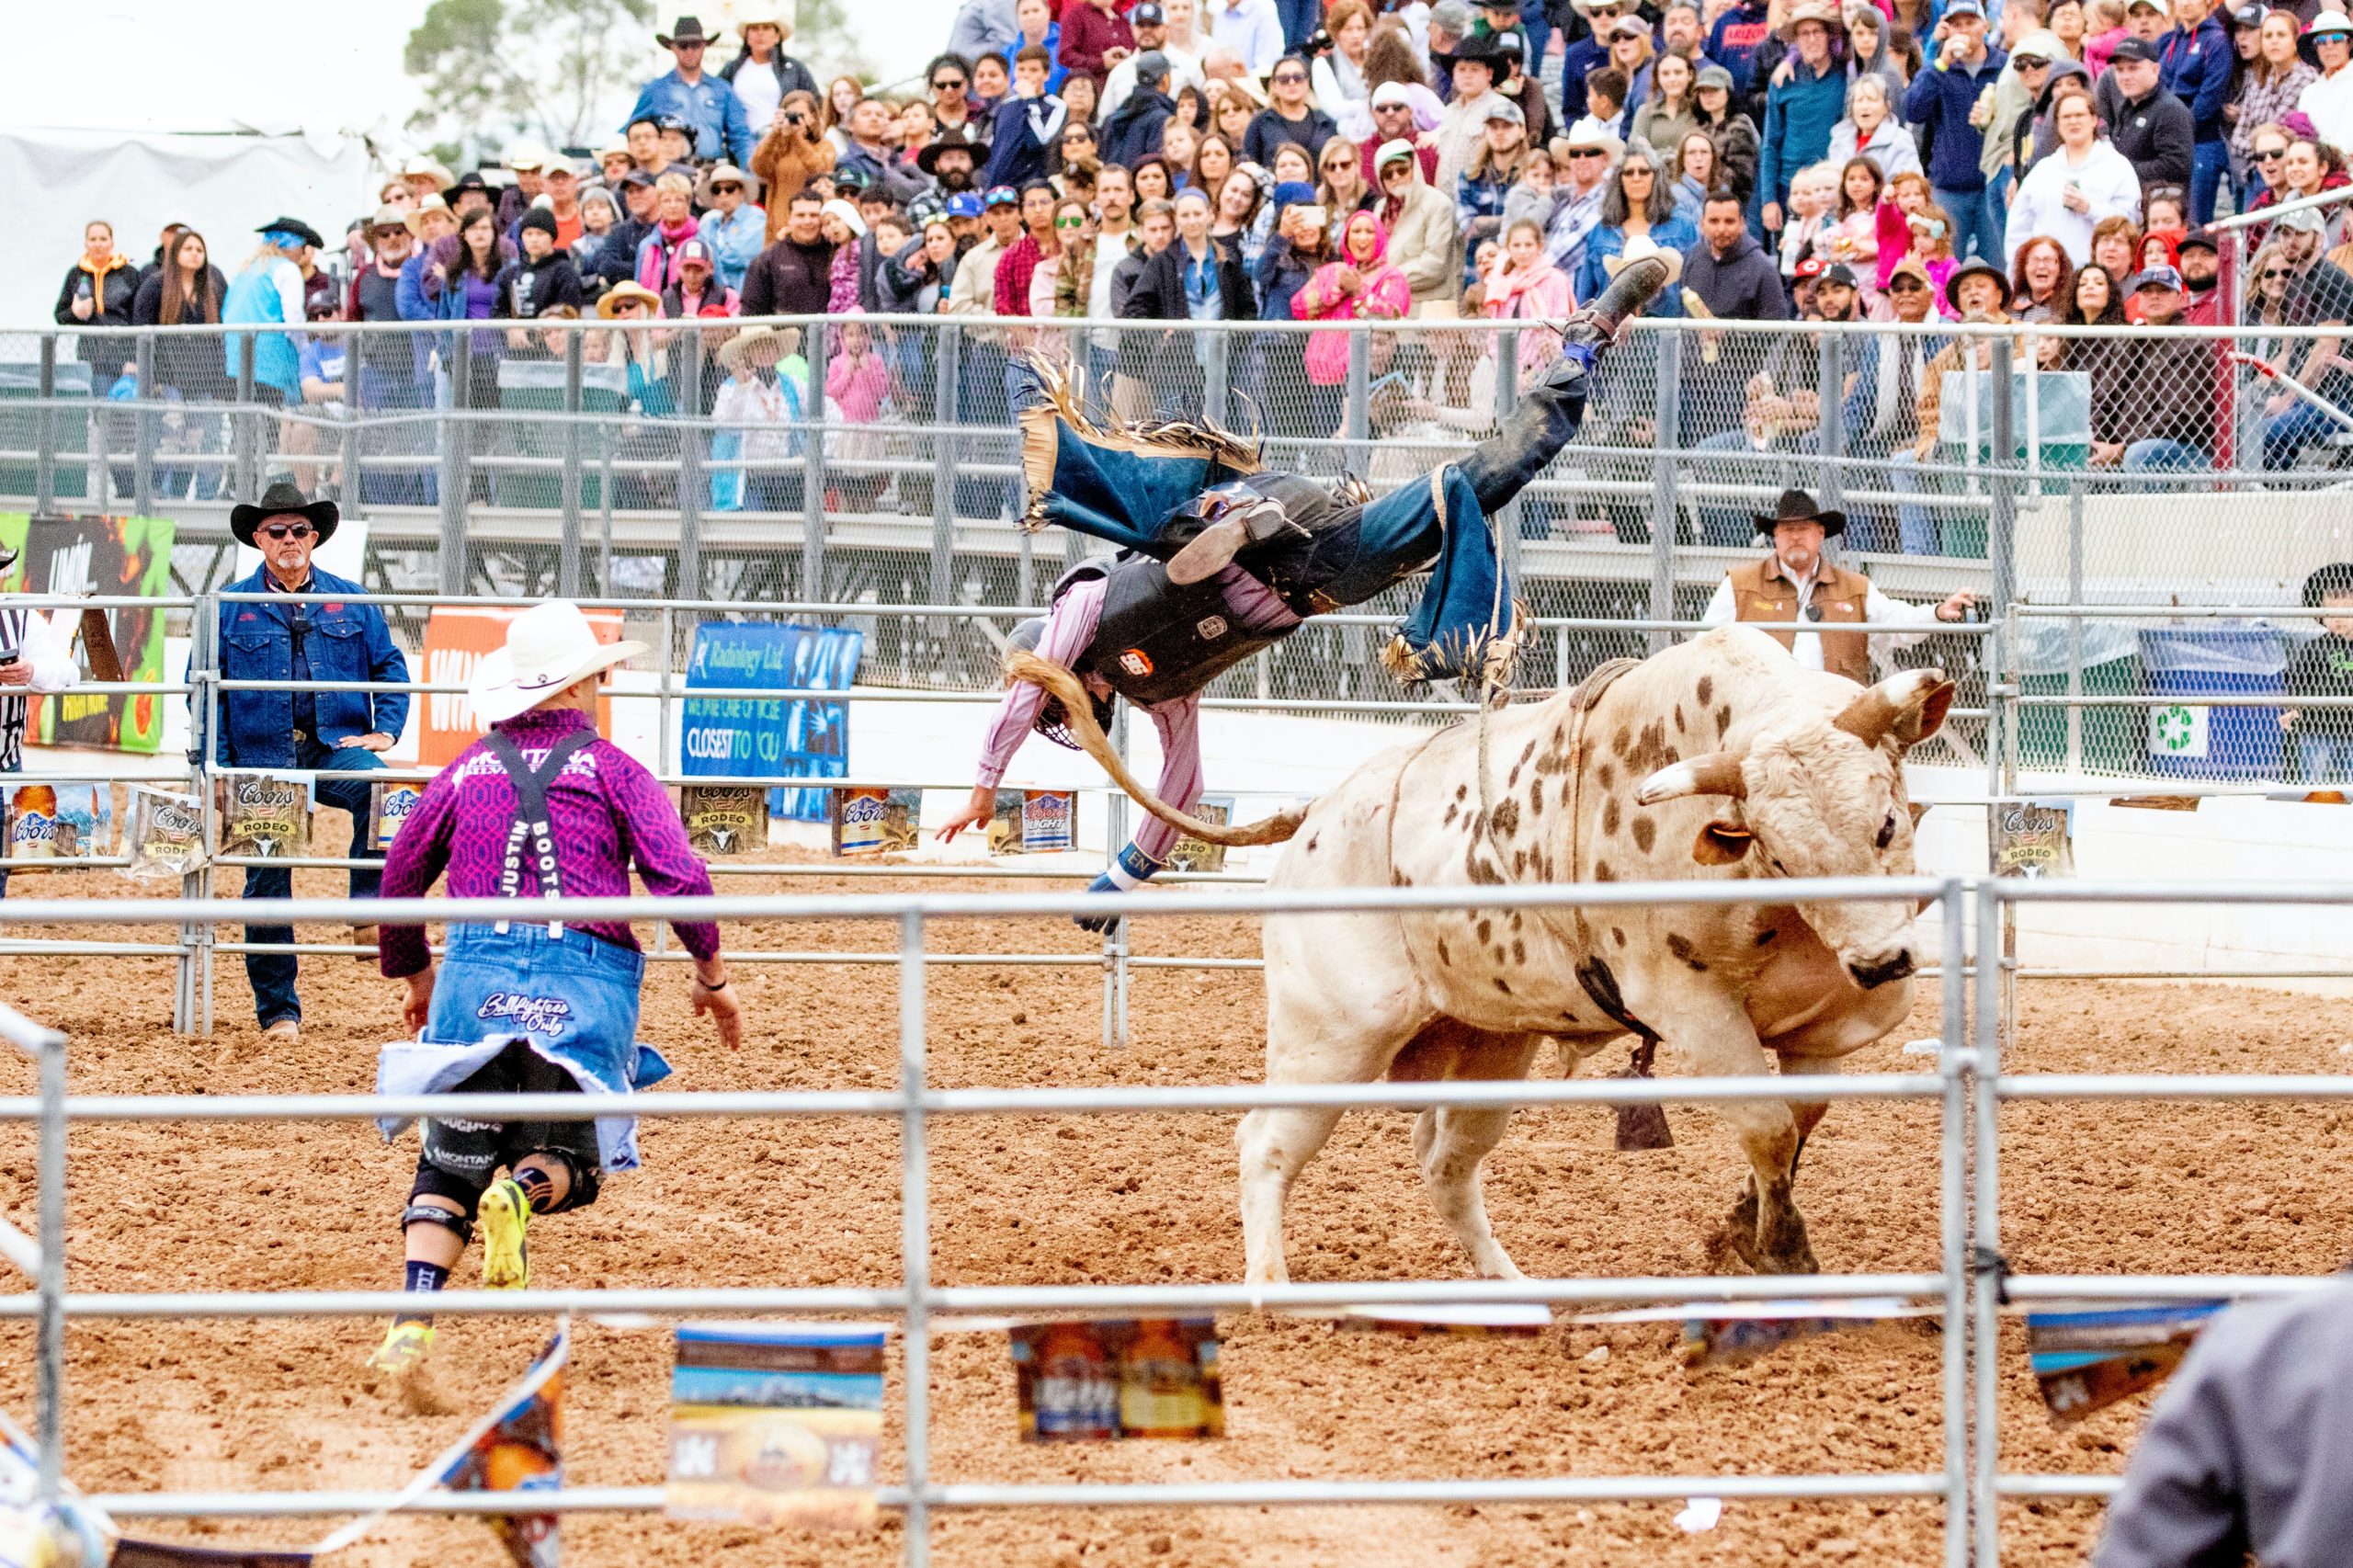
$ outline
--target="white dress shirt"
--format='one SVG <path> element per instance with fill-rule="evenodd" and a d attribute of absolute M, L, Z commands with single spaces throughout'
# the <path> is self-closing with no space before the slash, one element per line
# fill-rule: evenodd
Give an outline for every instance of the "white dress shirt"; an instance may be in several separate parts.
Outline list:
<path fill-rule="evenodd" d="M 1924 627 L 1920 632 L 1871 634 L 1869 640 L 1871 658 L 1883 664 L 1887 656 L 1928 636 L 1937 623 L 1937 605 L 1917 605 L 1891 598 L 1873 583 L 1866 588 L 1865 619 L 1871 624 L 1915 624 Z M 1729 574 L 1720 585 L 1702 615 L 1702 624 L 1711 628 L 1733 623 L 1737 619 L 1734 594 Z M 1802 667 L 1818 671 L 1824 668 L 1820 635 L 1801 629 L 1794 637 L 1791 653 Z M 1819 574 L 1819 562 L 1802 577 L 1783 562 L 1780 571 L 1797 586 L 1802 628 L 1803 608 L 1809 601 Z M 1768 630 L 1779 630 L 1779 623 L 1757 623 Z"/>
<path fill-rule="evenodd" d="M 1215 42 L 1235 51 L 1254 75 L 1267 76 L 1284 52 L 1283 30 L 1273 0 L 1228 0 L 1209 9 L 1204 19 Z"/>

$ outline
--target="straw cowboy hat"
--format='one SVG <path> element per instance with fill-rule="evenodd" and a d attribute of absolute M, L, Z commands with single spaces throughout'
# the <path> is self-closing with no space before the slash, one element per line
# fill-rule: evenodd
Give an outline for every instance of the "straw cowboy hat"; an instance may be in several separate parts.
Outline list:
<path fill-rule="evenodd" d="M 232 534 L 240 543 L 254 547 L 256 529 L 264 522 L 276 517 L 300 515 L 308 520 L 315 530 L 322 545 L 334 535 L 339 523 L 339 508 L 333 500 L 314 500 L 292 483 L 280 480 L 270 484 L 256 504 L 241 504 L 233 507 L 229 518 Z"/>
<path fill-rule="evenodd" d="M 701 176 L 695 189 L 694 199 L 697 205 L 707 209 L 716 205 L 711 187 L 720 183 L 727 182 L 735 184 L 742 187 L 747 203 L 757 203 L 763 188 L 760 181 L 732 163 L 722 162 L 714 165 Z"/>
<path fill-rule="evenodd" d="M 469 683 L 468 695 L 477 716 L 484 722 L 495 724 L 534 709 L 576 682 L 648 651 L 646 643 L 631 641 L 600 643 L 581 609 L 570 601 L 558 599 L 539 604 L 517 616 L 507 628 L 506 645 L 483 658 Z"/>
<path fill-rule="evenodd" d="M 402 221 L 414 235 L 421 234 L 424 219 L 428 213 L 437 212 L 450 217 L 449 210 L 444 199 L 438 195 L 429 195 L 420 199 L 415 208 L 403 217 Z"/>
<path fill-rule="evenodd" d="M 1824 25 L 1834 38 L 1840 36 L 1845 26 L 1844 18 L 1840 6 L 1828 0 L 1800 0 L 1791 9 L 1788 19 L 1781 30 L 1781 36 L 1785 41 L 1794 42 L 1797 28 L 1802 23 L 1812 21 Z"/>
<path fill-rule="evenodd" d="M 600 318 L 611 320 L 620 303 L 633 300 L 644 304 L 650 312 L 659 314 L 662 298 L 652 290 L 633 280 L 624 280 L 608 290 L 597 301 L 597 312 Z"/>
<path fill-rule="evenodd" d="M 402 165 L 398 171 L 399 176 L 404 178 L 419 176 L 430 176 L 435 182 L 438 190 L 446 193 L 455 182 L 454 177 L 446 167 L 431 157 L 421 154 L 409 159 Z"/>
<path fill-rule="evenodd" d="M 763 325 L 744 329 L 720 347 L 717 357 L 722 367 L 731 373 L 740 368 L 745 357 L 752 347 L 765 344 L 777 343 L 780 356 L 785 352 L 780 335 L 776 329 Z"/>
<path fill-rule="evenodd" d="M 1604 257 L 1602 263 L 1606 275 L 1614 279 L 1626 266 L 1646 257 L 1655 257 L 1668 267 L 1665 286 L 1672 286 L 1679 280 L 1682 266 L 1682 255 L 1671 249 L 1660 246 L 1646 236 L 1635 236 L 1626 241 L 1621 254 Z"/>

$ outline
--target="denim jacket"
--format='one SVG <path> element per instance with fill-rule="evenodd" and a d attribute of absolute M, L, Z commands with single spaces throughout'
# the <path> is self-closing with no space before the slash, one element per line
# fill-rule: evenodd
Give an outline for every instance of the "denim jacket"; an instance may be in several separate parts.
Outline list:
<path fill-rule="evenodd" d="M 377 607 L 366 604 L 222 601 L 219 629 L 222 676 L 230 680 L 290 680 L 293 678 L 292 624 L 298 610 L 307 624 L 303 648 L 311 675 L 319 681 L 407 682 L 410 670 Z M 250 768 L 298 767 L 293 730 L 295 693 L 285 690 L 222 692 L 213 756 L 216 766 Z M 319 744 L 333 748 L 341 739 L 374 732 L 399 737 L 411 699 L 403 692 L 319 691 L 314 695 Z M 361 594 L 363 587 L 313 567 L 311 592 Z M 229 593 L 266 593 L 266 566 L 228 586 Z"/>

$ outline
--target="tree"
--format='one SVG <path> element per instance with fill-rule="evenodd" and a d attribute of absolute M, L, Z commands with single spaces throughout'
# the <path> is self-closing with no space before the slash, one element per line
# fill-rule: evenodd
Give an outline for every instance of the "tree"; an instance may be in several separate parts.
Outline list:
<path fill-rule="evenodd" d="M 435 0 L 405 45 L 404 68 L 422 84 L 422 104 L 409 122 L 412 129 L 453 138 L 532 135 L 557 147 L 585 144 L 615 127 L 640 79 L 658 74 L 652 38 L 654 0 L 534 0 L 527 6 L 500 0 Z"/>
<path fill-rule="evenodd" d="M 800 0 L 796 7 L 794 34 L 787 51 L 808 63 L 823 84 L 846 74 L 870 81 L 870 73 L 855 31 L 848 21 L 842 0 Z"/>

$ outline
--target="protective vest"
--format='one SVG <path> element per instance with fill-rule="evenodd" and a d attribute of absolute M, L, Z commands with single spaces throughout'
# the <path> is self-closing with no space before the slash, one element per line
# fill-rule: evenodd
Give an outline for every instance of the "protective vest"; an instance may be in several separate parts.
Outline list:
<path fill-rule="evenodd" d="M 1105 580 L 1105 597 L 1095 636 L 1074 662 L 1079 671 L 1095 673 L 1129 700 L 1147 706 L 1197 694 L 1227 669 L 1279 641 L 1285 631 L 1251 632 L 1234 624 L 1215 579 L 1182 587 L 1170 583 L 1164 563 L 1148 557 L 1124 553 L 1108 562 L 1086 562 L 1064 574 L 1052 590 L 1055 600 L 1079 582 L 1099 577 Z"/>
<path fill-rule="evenodd" d="M 1870 685 L 1868 633 L 1828 630 L 1836 623 L 1863 623 L 1867 619 L 1868 579 L 1822 562 L 1809 604 L 1820 612 L 1820 637 L 1825 671 Z M 1728 574 L 1733 591 L 1736 620 L 1756 623 L 1790 623 L 1799 620 L 1798 588 L 1782 574 L 1778 555 L 1768 555 L 1762 560 L 1733 568 Z M 1773 632 L 1784 647 L 1794 648 L 1794 633 Z"/>
<path fill-rule="evenodd" d="M 516 813 L 508 826 L 499 886 L 500 897 L 520 898 L 527 871 L 536 879 L 541 899 L 561 898 L 562 889 L 547 790 L 572 757 L 597 739 L 595 731 L 574 732 L 556 741 L 536 769 L 510 738 L 494 729 L 483 736 L 483 748 L 506 771 L 517 796 Z M 559 921 L 549 923 L 550 935 L 560 937 L 563 928 Z M 501 919 L 494 929 L 505 933 L 509 923 Z"/>

